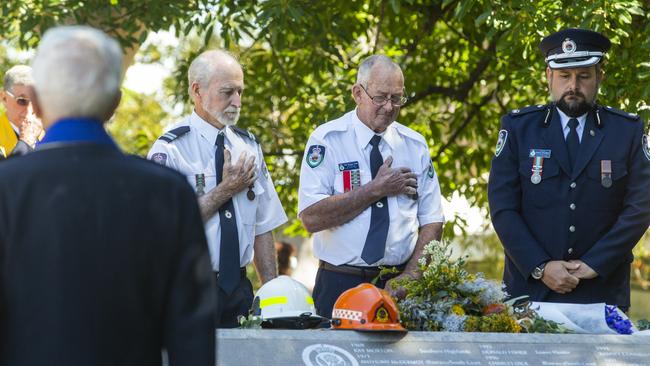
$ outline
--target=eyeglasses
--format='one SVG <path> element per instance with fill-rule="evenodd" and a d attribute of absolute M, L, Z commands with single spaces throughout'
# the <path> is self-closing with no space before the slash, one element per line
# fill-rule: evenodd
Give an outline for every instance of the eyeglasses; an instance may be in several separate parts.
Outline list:
<path fill-rule="evenodd" d="M 5 90 L 5 93 L 9 95 L 16 100 L 16 103 L 21 106 L 27 106 L 32 102 L 28 99 L 23 97 L 17 97 L 12 93 L 9 91 Z"/>
<path fill-rule="evenodd" d="M 390 98 L 383 96 L 371 96 L 364 87 L 363 85 L 359 85 L 364 91 L 368 96 L 371 99 L 372 103 L 378 106 L 383 106 L 390 100 L 392 106 L 396 107 L 400 107 L 406 104 L 409 99 L 405 96 L 393 96 Z"/>

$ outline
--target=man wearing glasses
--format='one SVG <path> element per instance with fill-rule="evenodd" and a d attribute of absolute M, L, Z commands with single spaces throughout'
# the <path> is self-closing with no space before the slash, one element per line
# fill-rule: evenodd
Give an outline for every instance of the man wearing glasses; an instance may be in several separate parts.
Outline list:
<path fill-rule="evenodd" d="M 333 306 L 340 293 L 361 283 L 372 281 L 379 273 L 379 266 L 395 266 L 401 272 L 399 276 L 418 277 L 417 269 L 424 245 L 440 237 L 444 219 L 438 180 L 431 162 L 427 143 L 420 134 L 395 121 L 400 109 L 406 102 L 403 74 L 399 66 L 386 56 L 376 55 L 364 60 L 358 70 L 357 81 L 352 88 L 352 95 L 357 105 L 356 109 L 335 120 L 321 125 L 312 133 L 306 146 L 301 172 L 299 194 L 299 216 L 308 232 L 314 233 L 314 253 L 320 262 L 313 295 L 318 314 L 330 318 Z M 381 278 L 376 284 L 391 290 L 386 278 Z"/>
<path fill-rule="evenodd" d="M 32 109 L 31 102 L 28 95 L 30 90 L 33 86 L 33 82 L 30 66 L 18 65 L 11 68 L 5 73 L 4 80 L 3 89 L 0 93 L 0 97 L 5 109 L 5 113 L 0 116 L 0 159 L 3 159 L 10 155 L 21 155 L 32 150 L 43 131 L 41 123 L 34 115 Z"/>

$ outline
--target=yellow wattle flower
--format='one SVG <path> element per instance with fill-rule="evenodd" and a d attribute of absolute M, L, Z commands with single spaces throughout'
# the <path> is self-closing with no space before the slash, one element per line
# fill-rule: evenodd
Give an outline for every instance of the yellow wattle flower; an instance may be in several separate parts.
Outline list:
<path fill-rule="evenodd" d="M 460 316 L 465 315 L 465 311 L 464 310 L 460 305 L 456 304 L 454 305 L 453 305 L 451 309 L 453 313 Z"/>

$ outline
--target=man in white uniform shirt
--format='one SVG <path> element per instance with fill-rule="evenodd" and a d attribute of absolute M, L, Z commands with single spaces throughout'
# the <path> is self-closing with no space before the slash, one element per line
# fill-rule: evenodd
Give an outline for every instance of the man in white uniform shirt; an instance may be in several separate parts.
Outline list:
<path fill-rule="evenodd" d="M 194 104 L 194 112 L 183 121 L 170 129 L 155 142 L 148 155 L 149 159 L 177 170 L 187 177 L 198 195 L 210 251 L 213 268 L 216 273 L 219 290 L 218 303 L 216 311 L 217 328 L 238 327 L 237 316 L 247 314 L 253 299 L 252 285 L 246 277 L 245 267 L 253 261 L 260 279 L 264 283 L 277 276 L 276 257 L 272 230 L 285 223 L 287 219 L 264 161 L 261 147 L 252 134 L 235 126 L 239 116 L 244 85 L 242 68 L 233 56 L 224 51 L 214 50 L 204 52 L 193 61 L 188 71 L 189 92 Z"/>
<path fill-rule="evenodd" d="M 299 216 L 308 232 L 314 233 L 314 252 L 320 263 L 314 290 L 314 299 L 317 311 L 321 316 L 330 317 L 334 303 L 341 293 L 364 282 L 369 282 L 379 274 L 379 266 L 396 266 L 401 272 L 400 276 L 418 277 L 418 261 L 425 245 L 435 239 L 440 239 L 444 217 L 442 212 L 440 190 L 425 139 L 418 133 L 394 121 L 405 102 L 403 74 L 399 66 L 386 56 L 376 55 L 365 59 L 359 67 L 357 82 L 352 88 L 352 95 L 358 107 L 340 118 L 321 125 L 313 132 L 307 144 L 301 170 L 299 194 Z M 381 278 L 376 285 L 392 290 L 386 283 L 387 278 Z"/>

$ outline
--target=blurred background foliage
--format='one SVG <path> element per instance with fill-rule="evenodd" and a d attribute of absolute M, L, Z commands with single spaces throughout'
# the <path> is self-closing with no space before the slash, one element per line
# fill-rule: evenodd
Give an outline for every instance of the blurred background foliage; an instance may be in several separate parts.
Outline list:
<path fill-rule="evenodd" d="M 239 56 L 244 67 L 246 87 L 240 124 L 258 136 L 282 201 L 291 222 L 285 229 L 285 235 L 306 235 L 296 218 L 298 174 L 305 142 L 315 127 L 355 107 L 349 93 L 360 60 L 374 53 L 383 53 L 395 59 L 404 69 L 408 104 L 403 107 L 398 120 L 425 135 L 445 198 L 457 194 L 487 217 L 487 177 L 499 126 L 500 116 L 515 108 L 548 102 L 543 59 L 537 47 L 543 36 L 566 27 L 590 28 L 608 35 L 613 43 L 605 68 L 606 76 L 599 95 L 600 103 L 639 113 L 646 121 L 650 115 L 650 1 L 617 0 L 572 1 L 562 0 L 437 0 L 337 0 L 321 1 L 299 0 L 192 0 L 186 1 L 110 0 L 3 0 L 0 7 L 3 20 L 0 24 L 0 72 L 13 62 L 6 49 L 28 50 L 36 46 L 43 31 L 56 24 L 89 23 L 118 38 L 126 51 L 125 65 L 163 63 L 173 69 L 160 91 L 148 96 L 126 90 L 121 104 L 109 128 L 125 151 L 144 155 L 162 128 L 188 111 L 186 70 L 190 61 L 206 48 L 223 47 Z M 465 217 L 447 214 L 446 238 L 457 237 L 462 248 L 479 248 L 480 256 L 496 278 L 500 276 L 502 249 L 488 223 L 483 230 L 468 232 Z M 146 41 L 148 36 L 158 31 L 171 31 L 178 39 L 178 47 L 159 47 Z M 650 257 L 642 244 L 636 248 L 639 257 Z"/>

